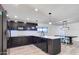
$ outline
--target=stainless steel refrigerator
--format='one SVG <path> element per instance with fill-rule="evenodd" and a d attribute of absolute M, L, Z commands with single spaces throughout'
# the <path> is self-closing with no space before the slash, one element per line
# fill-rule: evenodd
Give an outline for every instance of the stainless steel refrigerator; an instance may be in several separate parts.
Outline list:
<path fill-rule="evenodd" d="M 7 30 L 7 22 L 6 11 L 2 9 L 1 8 L 1 4 L 0 6 L 0 55 L 8 54 L 7 53 L 7 39 L 6 35 L 7 33 L 6 34 Z"/>

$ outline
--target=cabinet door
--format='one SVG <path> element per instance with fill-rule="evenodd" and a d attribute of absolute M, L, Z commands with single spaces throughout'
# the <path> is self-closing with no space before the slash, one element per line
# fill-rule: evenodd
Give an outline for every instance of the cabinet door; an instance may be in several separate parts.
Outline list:
<path fill-rule="evenodd" d="M 21 46 L 22 45 L 22 41 L 21 38 L 11 38 L 12 43 L 12 47 L 14 47 Z"/>
<path fill-rule="evenodd" d="M 26 23 L 25 28 L 27 30 L 35 30 L 36 31 L 37 30 L 36 25 L 37 27 L 37 23 Z"/>
<path fill-rule="evenodd" d="M 8 48 L 20 46 L 31 44 L 32 44 L 32 40 L 31 42 L 32 38 L 31 40 L 30 37 L 12 37 L 14 38 L 10 38 L 8 41 Z"/>
<path fill-rule="evenodd" d="M 60 39 L 52 39 L 54 40 L 48 39 L 48 53 L 50 54 L 54 54 L 52 55 L 58 54 L 61 50 L 61 46 Z"/>
<path fill-rule="evenodd" d="M 7 41 L 7 48 L 11 48 L 12 46 L 12 42 L 10 37 Z"/>
<path fill-rule="evenodd" d="M 48 47 L 47 49 L 48 45 L 47 47 L 47 39 L 43 38 L 41 40 L 43 41 L 39 44 L 41 44 L 41 49 L 46 52 L 47 52 Z"/>
<path fill-rule="evenodd" d="M 24 22 L 22 22 L 18 21 L 17 24 L 18 31 L 19 30 L 24 30 L 25 26 Z"/>
<path fill-rule="evenodd" d="M 42 50 L 46 52 L 47 52 L 47 40 L 45 38 L 37 37 L 36 36 L 35 42 L 36 40 L 35 46 L 36 46 Z"/>
<path fill-rule="evenodd" d="M 38 45 L 39 41 L 39 37 L 35 37 L 34 35 L 33 40 L 33 44 L 38 47 L 40 47 Z"/>
<path fill-rule="evenodd" d="M 60 39 L 57 39 L 53 41 L 53 52 L 54 54 L 58 54 L 61 50 L 61 44 Z"/>
<path fill-rule="evenodd" d="M 11 30 L 17 30 L 17 23 L 14 21 L 7 21 L 8 29 Z"/>
<path fill-rule="evenodd" d="M 31 36 L 27 36 L 29 37 L 26 37 L 26 40 L 27 44 L 33 44 L 33 39 L 35 39 Z"/>
<path fill-rule="evenodd" d="M 41 48 L 41 38 L 40 37 L 36 37 L 36 46 L 39 48 Z"/>

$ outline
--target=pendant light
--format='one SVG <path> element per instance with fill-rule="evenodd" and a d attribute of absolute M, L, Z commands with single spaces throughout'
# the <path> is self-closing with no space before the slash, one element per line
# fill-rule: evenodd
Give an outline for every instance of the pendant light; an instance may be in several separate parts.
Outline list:
<path fill-rule="evenodd" d="M 38 10 L 37 8 L 34 9 L 36 16 L 36 21 L 34 22 L 38 23 L 37 17 L 38 18 L 37 14 Z"/>
<path fill-rule="evenodd" d="M 50 26 L 52 23 L 51 18 L 51 14 L 53 14 L 49 12 L 49 22 Z"/>

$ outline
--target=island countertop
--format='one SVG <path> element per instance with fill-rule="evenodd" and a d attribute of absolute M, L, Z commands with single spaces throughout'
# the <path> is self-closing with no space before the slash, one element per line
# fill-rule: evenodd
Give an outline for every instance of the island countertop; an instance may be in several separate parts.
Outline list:
<path fill-rule="evenodd" d="M 50 39 L 60 39 L 61 37 L 49 36 L 35 36 L 38 37 Z"/>

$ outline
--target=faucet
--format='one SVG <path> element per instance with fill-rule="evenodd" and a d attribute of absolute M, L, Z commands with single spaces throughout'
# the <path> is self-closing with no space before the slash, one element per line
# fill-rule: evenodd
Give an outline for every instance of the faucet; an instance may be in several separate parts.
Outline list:
<path fill-rule="evenodd" d="M 45 36 L 45 32 L 43 31 L 41 31 L 41 36 Z"/>

